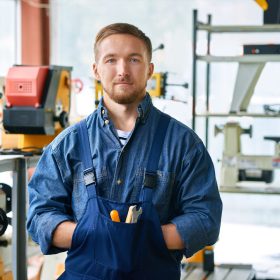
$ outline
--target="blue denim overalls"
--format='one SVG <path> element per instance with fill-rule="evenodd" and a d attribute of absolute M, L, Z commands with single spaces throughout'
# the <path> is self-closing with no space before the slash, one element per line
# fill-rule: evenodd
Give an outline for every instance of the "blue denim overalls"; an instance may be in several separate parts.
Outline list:
<path fill-rule="evenodd" d="M 158 125 L 157 132 L 154 138 L 145 175 L 144 182 L 140 195 L 139 201 L 135 203 L 122 203 L 114 201 L 98 196 L 96 193 L 97 184 L 95 179 L 91 156 L 88 134 L 85 120 L 80 122 L 77 127 L 80 140 L 80 151 L 84 168 L 84 179 L 88 196 L 87 206 L 84 214 L 78 223 L 73 235 L 71 248 L 69 249 L 65 265 L 65 271 L 58 280 L 121 280 L 125 279 L 130 280 L 180 280 L 180 265 L 171 255 L 165 244 L 158 215 L 152 202 L 153 192 L 153 188 L 156 188 L 156 172 L 167 128 L 170 120 L 169 116 L 162 114 Z M 137 205 L 138 208 L 142 206 L 142 213 L 139 217 L 137 223 L 125 223 L 128 210 L 130 205 Z M 110 217 L 110 213 L 113 209 L 118 210 L 121 222 L 113 222 Z"/>

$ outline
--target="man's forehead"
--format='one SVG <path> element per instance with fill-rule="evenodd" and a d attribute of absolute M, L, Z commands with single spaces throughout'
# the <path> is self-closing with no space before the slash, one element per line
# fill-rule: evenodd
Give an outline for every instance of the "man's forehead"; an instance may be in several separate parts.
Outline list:
<path fill-rule="evenodd" d="M 135 52 L 140 52 L 144 50 L 145 50 L 145 45 L 143 41 L 136 37 L 132 35 L 126 34 L 114 34 L 105 38 L 98 44 L 98 48 L 103 50 L 106 49 L 119 49 L 117 48 L 126 49 L 132 48 L 136 50 L 139 50 Z"/>
<path fill-rule="evenodd" d="M 133 34 L 121 33 L 117 33 L 115 34 L 111 34 L 107 36 L 101 40 L 101 43 L 107 40 L 135 40 L 142 41 L 141 39 L 136 36 L 132 35 Z"/>
<path fill-rule="evenodd" d="M 144 42 L 138 38 L 132 35 L 126 34 L 115 34 L 109 36 L 105 38 L 98 44 L 97 49 L 98 55 L 99 57 L 112 56 L 117 56 L 121 54 L 130 55 L 130 56 L 134 55 L 143 56 L 147 51 Z"/>

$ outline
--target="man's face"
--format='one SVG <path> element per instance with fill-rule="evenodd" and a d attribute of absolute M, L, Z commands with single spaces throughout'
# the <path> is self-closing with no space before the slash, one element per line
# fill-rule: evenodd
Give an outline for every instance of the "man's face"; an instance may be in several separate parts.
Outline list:
<path fill-rule="evenodd" d="M 121 104 L 130 104 L 140 102 L 145 96 L 147 80 L 150 78 L 153 72 L 153 64 L 149 62 L 146 46 L 139 38 L 126 34 L 115 34 L 107 37 L 100 42 L 97 49 L 96 62 L 93 66 L 94 72 L 96 79 L 100 80 L 104 91 L 104 96 L 109 98 L 115 102 Z"/>

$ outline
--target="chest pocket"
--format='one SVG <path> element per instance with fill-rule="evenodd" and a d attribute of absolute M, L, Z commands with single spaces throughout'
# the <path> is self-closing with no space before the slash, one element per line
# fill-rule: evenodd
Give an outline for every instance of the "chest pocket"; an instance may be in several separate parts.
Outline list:
<path fill-rule="evenodd" d="M 79 220 L 84 212 L 88 198 L 86 187 L 84 183 L 82 168 L 80 168 L 78 172 L 75 174 L 73 182 L 73 188 L 72 199 L 73 209 L 74 213 L 73 213 L 76 220 Z M 97 184 L 97 191 L 98 195 L 105 197 L 108 197 L 110 192 L 110 180 L 106 167 L 101 167 L 103 168 L 97 169 L 96 168 L 95 173 Z"/>
<path fill-rule="evenodd" d="M 167 215 L 172 198 L 173 194 L 175 179 L 175 173 L 167 172 L 158 170 L 157 173 L 157 184 L 154 190 L 153 201 L 154 204 L 157 209 L 160 216 L 164 216 Z M 139 168 L 136 173 L 134 185 L 135 193 L 136 191 L 135 196 L 139 195 L 141 189 L 143 185 L 144 177 L 144 170 L 143 168 Z M 163 213 L 162 211 L 166 212 L 167 213 Z"/>

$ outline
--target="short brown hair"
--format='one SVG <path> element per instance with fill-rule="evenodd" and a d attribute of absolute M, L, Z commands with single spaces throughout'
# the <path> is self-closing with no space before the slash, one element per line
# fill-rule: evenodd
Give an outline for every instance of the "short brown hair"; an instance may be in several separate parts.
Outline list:
<path fill-rule="evenodd" d="M 111 35 L 118 34 L 128 34 L 136 37 L 143 41 L 146 47 L 149 61 L 151 61 L 152 57 L 152 46 L 150 38 L 145 35 L 145 33 L 135 26 L 127 23 L 116 23 L 106 26 L 100 30 L 96 36 L 94 45 L 94 49 L 95 59 L 97 56 L 97 52 L 98 46 L 102 40 Z"/>

